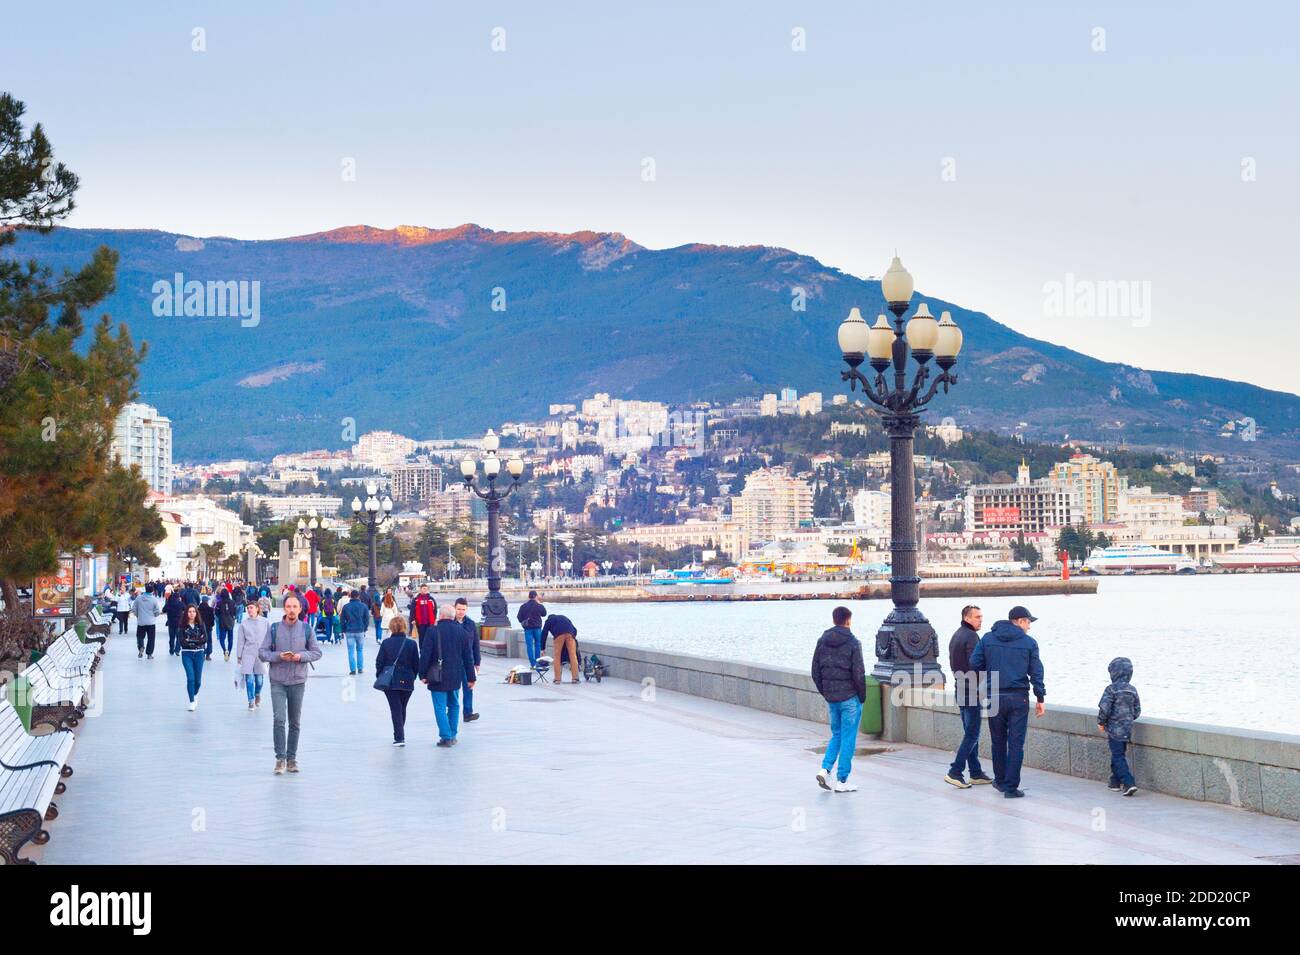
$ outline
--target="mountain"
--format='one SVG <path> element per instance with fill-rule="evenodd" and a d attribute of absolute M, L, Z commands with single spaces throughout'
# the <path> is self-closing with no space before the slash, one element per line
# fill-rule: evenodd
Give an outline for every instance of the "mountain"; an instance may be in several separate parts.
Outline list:
<path fill-rule="evenodd" d="M 119 250 L 118 288 L 104 309 L 150 345 L 141 378 L 141 396 L 173 419 L 176 456 L 192 460 L 344 445 L 343 430 L 391 429 L 419 438 L 462 436 L 511 419 L 542 418 L 551 404 L 597 393 L 673 402 L 758 395 L 786 385 L 830 395 L 843 390 L 835 329 L 853 304 L 869 319 L 883 309 L 879 282 L 852 276 L 784 248 L 700 245 L 650 251 L 618 233 L 499 232 L 468 224 L 448 229 L 351 227 L 274 241 L 198 238 L 163 232 L 59 228 L 45 235 L 24 234 L 8 254 L 74 269 L 100 244 Z M 1300 448 L 1300 396 L 1205 376 L 1151 371 L 1103 361 L 1016 332 L 985 315 L 917 292 L 936 315 L 948 308 L 966 335 L 957 388 L 932 402 L 926 417 L 967 426 L 1004 427 L 1027 421 L 1030 436 L 1078 438 L 1295 455 Z M 245 283 L 249 316 L 186 316 L 183 298 L 169 290 L 179 272 L 185 281 Z M 1225 421 L 1253 417 L 1259 438 L 1253 447 L 1217 436 Z M 806 291 L 806 310 L 791 309 L 794 288 Z"/>

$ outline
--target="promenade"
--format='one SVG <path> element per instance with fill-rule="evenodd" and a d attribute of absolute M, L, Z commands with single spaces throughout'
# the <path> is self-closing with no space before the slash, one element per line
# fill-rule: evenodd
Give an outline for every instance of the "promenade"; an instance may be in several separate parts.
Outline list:
<path fill-rule="evenodd" d="M 430 697 L 421 689 L 411 702 L 406 748 L 394 748 L 386 702 L 372 687 L 373 633 L 364 678 L 349 679 L 344 645 L 328 645 L 308 684 L 298 776 L 274 776 L 269 693 L 260 711 L 248 712 L 244 692 L 218 651 L 206 666 L 198 711 L 187 712 L 182 665 L 162 647 L 153 661 L 136 658 L 133 620 L 128 636 L 113 635 L 102 668 L 103 712 L 80 724 L 72 776 L 47 846 L 26 853 L 45 864 L 130 863 L 919 863 L 1262 863 L 1300 855 L 1300 824 L 1231 808 L 1148 793 L 1127 800 L 1083 779 L 1026 769 L 1023 800 L 1008 801 L 985 786 L 962 792 L 941 783 L 949 754 L 907 744 L 855 761 L 856 794 L 827 794 L 814 783 L 823 726 L 661 690 L 646 700 L 641 685 L 624 681 L 523 687 L 501 682 L 511 661 L 486 657 L 474 699 L 482 719 L 461 728 L 459 746 L 438 750 Z"/>

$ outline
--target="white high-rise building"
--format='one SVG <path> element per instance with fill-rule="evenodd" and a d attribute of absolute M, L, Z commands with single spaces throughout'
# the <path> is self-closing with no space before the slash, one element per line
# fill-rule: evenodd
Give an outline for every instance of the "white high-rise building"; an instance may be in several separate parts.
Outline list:
<path fill-rule="evenodd" d="M 172 431 L 170 419 L 159 414 L 156 408 L 142 403 L 129 403 L 123 407 L 115 421 L 110 454 L 125 467 L 136 465 L 151 489 L 161 494 L 170 495 L 172 490 Z"/>
<path fill-rule="evenodd" d="M 785 468 L 761 468 L 748 474 L 741 494 L 732 498 L 732 511 L 734 520 L 743 526 L 751 541 L 769 541 L 796 530 L 802 525 L 811 523 L 813 504 L 813 490 L 807 482 L 791 476 Z"/>

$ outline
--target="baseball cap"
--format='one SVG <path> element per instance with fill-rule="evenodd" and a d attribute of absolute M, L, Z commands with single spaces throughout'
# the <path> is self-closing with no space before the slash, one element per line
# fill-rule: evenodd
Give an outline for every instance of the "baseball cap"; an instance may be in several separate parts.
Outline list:
<path fill-rule="evenodd" d="M 1038 618 L 1034 616 L 1023 606 L 1017 605 L 1011 609 L 1008 615 L 1008 619 L 1013 621 L 1022 618 L 1027 618 L 1032 622 L 1037 620 Z"/>

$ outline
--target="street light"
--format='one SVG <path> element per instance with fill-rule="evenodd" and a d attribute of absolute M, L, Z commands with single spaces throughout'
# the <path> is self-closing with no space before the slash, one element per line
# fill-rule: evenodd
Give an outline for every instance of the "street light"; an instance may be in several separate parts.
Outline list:
<path fill-rule="evenodd" d="M 923 685 L 929 674 L 937 674 L 939 686 L 943 679 L 936 632 L 919 609 L 913 451 L 915 429 L 920 425 L 919 412 L 933 399 L 941 385 L 945 394 L 958 380 L 952 369 L 962 346 L 962 333 L 946 310 L 937 323 L 925 302 L 920 303 L 909 322 L 903 323 L 914 289 L 912 278 L 896 255 L 881 282 L 882 293 L 895 321 L 893 327 L 883 313 L 869 327 L 855 306 L 838 329 L 838 344 L 848 369 L 841 372 L 841 380 L 850 382 L 852 391 L 860 384 L 867 398 L 880 409 L 883 427 L 890 438 L 891 482 L 891 595 L 894 607 L 877 632 L 874 676 L 882 682 L 906 682 L 918 667 Z M 907 381 L 909 355 L 918 365 L 910 388 Z M 940 370 L 923 395 L 922 389 L 931 376 L 931 358 Z M 865 360 L 875 373 L 873 380 L 859 370 Z M 885 376 L 892 364 L 892 387 Z"/>
<path fill-rule="evenodd" d="M 390 497 L 385 496 L 382 501 L 377 497 L 378 485 L 373 481 L 368 481 L 365 486 L 368 497 L 363 503 L 356 495 L 351 502 L 351 508 L 355 520 L 360 522 L 366 529 L 368 537 L 368 586 L 373 589 L 377 586 L 377 566 L 376 543 L 378 530 L 391 515 L 393 503 Z"/>
<path fill-rule="evenodd" d="M 477 461 L 470 455 L 461 461 L 461 472 L 467 488 L 486 502 L 488 513 L 488 536 L 489 564 L 487 581 L 488 592 L 482 603 L 482 625 L 492 627 L 509 627 L 508 603 L 500 591 L 501 575 L 505 569 L 506 562 L 500 542 L 499 515 L 501 502 L 518 487 L 524 470 L 524 463 L 516 453 L 504 464 L 512 482 L 501 491 L 495 485 L 501 470 L 502 460 L 497 456 L 500 440 L 490 428 L 481 442 L 483 473 L 487 481 L 486 490 L 477 484 Z"/>
<path fill-rule="evenodd" d="M 307 538 L 309 542 L 310 567 L 309 586 L 315 587 L 317 572 L 317 551 L 316 547 L 317 531 L 321 526 L 315 511 L 311 510 L 307 513 L 310 520 L 306 521 L 300 517 L 297 524 L 298 533 Z"/>
<path fill-rule="evenodd" d="M 533 577 L 537 578 L 540 574 L 542 567 L 540 560 L 535 560 L 530 563 L 529 567 L 532 572 Z"/>
<path fill-rule="evenodd" d="M 608 575 L 613 565 L 612 561 L 604 560 L 601 565 L 606 575 Z"/>
<path fill-rule="evenodd" d="M 573 566 L 573 562 L 566 560 L 561 562 L 560 567 L 565 577 L 567 578 L 570 570 Z"/>
<path fill-rule="evenodd" d="M 632 576 L 632 571 L 635 565 L 635 562 L 629 559 L 624 561 L 623 565 L 628 576 Z"/>
<path fill-rule="evenodd" d="M 460 562 L 453 558 L 447 563 L 448 575 L 448 579 L 455 577 L 459 572 L 461 568 Z"/>

